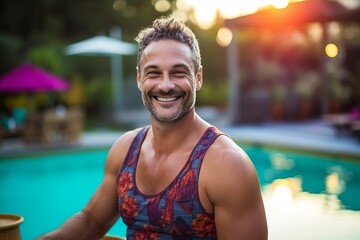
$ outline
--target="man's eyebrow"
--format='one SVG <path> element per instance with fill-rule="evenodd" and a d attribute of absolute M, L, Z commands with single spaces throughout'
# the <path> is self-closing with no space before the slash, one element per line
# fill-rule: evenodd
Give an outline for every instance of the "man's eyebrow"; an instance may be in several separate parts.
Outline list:
<path fill-rule="evenodd" d="M 185 64 L 177 64 L 173 66 L 173 69 L 182 68 L 186 69 L 187 71 L 191 71 L 191 70 L 190 66 L 189 66 Z"/>
<path fill-rule="evenodd" d="M 170 68 L 173 69 L 177 69 L 181 68 L 187 70 L 187 71 L 191 71 L 191 67 L 185 64 L 176 64 Z M 157 70 L 160 68 L 156 65 L 149 65 L 147 66 L 142 70 L 146 71 L 153 70 Z"/>
<path fill-rule="evenodd" d="M 150 70 L 159 69 L 159 67 L 155 65 L 148 65 L 150 66 L 146 66 L 143 70 L 145 71 Z"/>

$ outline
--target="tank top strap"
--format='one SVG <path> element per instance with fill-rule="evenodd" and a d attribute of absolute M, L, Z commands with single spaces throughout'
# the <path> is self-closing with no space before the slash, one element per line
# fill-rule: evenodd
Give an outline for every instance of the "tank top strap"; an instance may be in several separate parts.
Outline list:
<path fill-rule="evenodd" d="M 199 142 L 195 148 L 193 153 L 192 155 L 192 159 L 194 159 L 198 158 L 203 159 L 208 149 L 213 143 L 220 135 L 226 135 L 220 131 L 220 130 L 213 126 L 211 126 L 205 131 L 202 137 Z"/>
<path fill-rule="evenodd" d="M 151 126 L 147 126 L 145 127 L 144 127 L 138 132 L 133 141 L 126 156 L 123 166 L 129 166 L 135 163 L 136 162 L 140 152 L 141 146 L 150 127 Z"/>
<path fill-rule="evenodd" d="M 182 175 L 186 175 L 186 172 L 190 170 L 195 170 L 196 175 L 199 175 L 204 156 L 209 148 L 218 137 L 222 135 L 226 135 L 227 136 L 226 134 L 222 132 L 214 126 L 212 126 L 208 128 L 200 139 L 198 143 L 193 150 L 193 151 L 190 157 L 189 165 L 187 169 Z"/>

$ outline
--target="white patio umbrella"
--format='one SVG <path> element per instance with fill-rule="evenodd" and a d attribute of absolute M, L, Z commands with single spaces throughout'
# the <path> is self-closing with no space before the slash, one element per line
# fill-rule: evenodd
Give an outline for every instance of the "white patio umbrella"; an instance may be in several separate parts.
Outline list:
<path fill-rule="evenodd" d="M 121 41 L 121 31 L 119 28 L 115 28 L 109 33 L 115 37 L 110 37 L 102 35 L 98 35 L 69 45 L 65 48 L 65 55 L 85 55 L 96 56 L 100 55 L 107 56 L 111 57 L 111 72 L 113 97 L 113 101 L 114 113 L 116 117 L 121 112 L 122 104 L 120 100 L 120 96 L 122 95 L 123 86 L 122 81 L 122 55 L 132 55 L 136 54 L 137 49 L 136 45 L 128 42 Z"/>
<path fill-rule="evenodd" d="M 136 51 L 136 47 L 134 44 L 128 43 L 112 37 L 102 36 L 104 35 L 98 35 L 82 41 L 68 45 L 66 48 L 66 55 L 74 55 L 78 54 L 87 55 L 104 55 L 108 56 L 115 55 L 133 55 Z"/>

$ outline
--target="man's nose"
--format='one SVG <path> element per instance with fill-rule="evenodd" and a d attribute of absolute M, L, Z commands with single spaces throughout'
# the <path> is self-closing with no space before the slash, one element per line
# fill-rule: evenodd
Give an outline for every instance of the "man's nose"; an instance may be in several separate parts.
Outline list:
<path fill-rule="evenodd" d="M 162 91 L 167 92 L 174 88 L 175 86 L 174 82 L 171 79 L 169 75 L 170 74 L 164 74 L 159 86 L 159 87 Z"/>

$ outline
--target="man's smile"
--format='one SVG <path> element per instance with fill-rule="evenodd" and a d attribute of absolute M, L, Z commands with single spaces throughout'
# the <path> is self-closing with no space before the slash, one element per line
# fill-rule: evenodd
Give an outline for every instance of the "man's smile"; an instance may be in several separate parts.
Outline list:
<path fill-rule="evenodd" d="M 155 99 L 161 102 L 169 102 L 177 100 L 177 99 L 181 97 L 155 97 Z"/>

